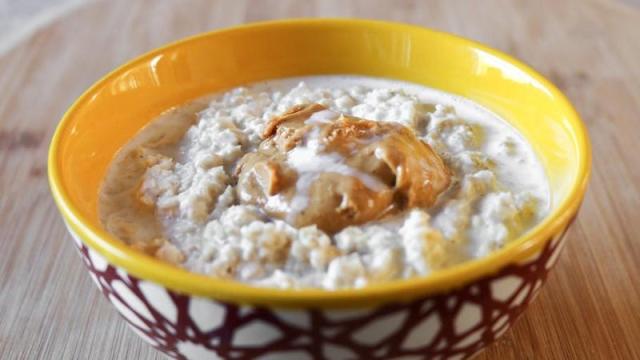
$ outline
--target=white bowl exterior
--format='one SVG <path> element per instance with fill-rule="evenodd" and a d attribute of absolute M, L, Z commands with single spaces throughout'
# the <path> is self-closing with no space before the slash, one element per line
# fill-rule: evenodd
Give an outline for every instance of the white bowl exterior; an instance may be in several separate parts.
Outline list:
<path fill-rule="evenodd" d="M 135 278 L 125 270 L 111 264 L 102 256 L 90 248 L 69 228 L 80 254 L 89 270 L 92 279 L 134 331 L 146 341 L 171 357 L 193 359 L 251 358 L 270 359 L 313 359 L 317 358 L 336 359 L 383 359 L 395 356 L 404 359 L 438 358 L 443 359 L 462 359 L 471 357 L 505 332 L 539 291 L 549 270 L 557 260 L 564 242 L 563 235 L 551 240 L 541 252 L 518 264 L 514 264 L 489 279 L 484 279 L 442 295 L 432 296 L 405 304 L 392 304 L 378 308 L 349 310 L 327 309 L 272 309 L 223 303 L 216 300 L 176 293 L 156 283 Z"/>

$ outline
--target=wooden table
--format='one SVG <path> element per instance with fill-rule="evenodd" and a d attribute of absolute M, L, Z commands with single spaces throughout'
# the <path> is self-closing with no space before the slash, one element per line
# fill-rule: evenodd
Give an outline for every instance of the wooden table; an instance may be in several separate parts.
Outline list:
<path fill-rule="evenodd" d="M 215 1 L 201 0 L 175 1 L 141 1 L 119 0 L 86 5 L 52 22 L 0 58 L 0 359 L 157 359 L 163 357 L 136 337 L 95 289 L 78 258 L 51 199 L 46 179 L 46 153 L 50 136 L 64 110 L 89 85 L 119 63 L 166 42 L 206 30 L 255 20 L 304 16 L 353 16 L 403 21 L 448 31 L 484 42 L 526 61 L 551 79 L 569 95 L 589 127 L 594 149 L 594 171 L 582 211 L 569 236 L 568 246 L 542 294 L 512 330 L 478 358 L 489 359 L 640 359 L 640 237 L 635 227 L 640 221 L 640 9 L 613 0 L 603 1 L 374 1 Z"/>

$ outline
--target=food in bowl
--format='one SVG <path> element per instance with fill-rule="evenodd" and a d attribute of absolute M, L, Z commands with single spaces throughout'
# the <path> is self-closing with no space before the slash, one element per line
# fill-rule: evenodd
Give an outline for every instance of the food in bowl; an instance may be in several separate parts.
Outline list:
<path fill-rule="evenodd" d="M 549 189 L 545 173 L 531 146 L 513 127 L 493 113 L 464 98 L 406 82 L 369 77 L 332 75 L 281 79 L 252 84 L 205 97 L 166 112 L 141 130 L 115 157 L 101 187 L 99 206 L 100 220 L 108 231 L 133 247 L 191 271 L 267 287 L 340 289 L 364 287 L 368 284 L 418 276 L 484 256 L 510 242 L 542 219 L 549 210 Z"/>
<path fill-rule="evenodd" d="M 51 142 L 48 166 L 52 194 L 88 272 L 102 293 L 140 337 L 170 357 L 191 359 L 212 358 L 376 359 L 415 358 L 465 359 L 472 357 L 507 331 L 541 290 L 568 239 L 565 235 L 584 197 L 591 159 L 587 130 L 565 97 L 548 81 L 528 67 L 511 58 L 479 44 L 439 32 L 408 25 L 356 19 L 300 19 L 246 25 L 195 36 L 155 50 L 116 69 L 85 92 L 66 113 Z M 547 175 L 551 205 L 544 218 L 514 241 L 482 258 L 470 260 L 456 266 L 409 279 L 374 283 L 366 287 L 331 291 L 315 288 L 285 290 L 204 276 L 145 255 L 107 233 L 98 216 L 100 186 L 115 155 L 148 121 L 167 109 L 212 92 L 264 80 L 331 72 L 367 74 L 414 81 L 467 97 L 500 114 L 517 128 L 536 151 Z M 446 156 L 430 145 L 448 167 L 452 167 Z M 466 120 L 463 107 L 454 106 L 458 116 Z M 427 211 L 436 219 L 438 202 Z M 291 108 L 284 108 L 273 116 L 280 116 Z M 347 115 L 372 120 L 373 116 Z M 190 115 L 195 122 L 197 109 Z M 526 176 L 533 174 L 527 166 Z"/>

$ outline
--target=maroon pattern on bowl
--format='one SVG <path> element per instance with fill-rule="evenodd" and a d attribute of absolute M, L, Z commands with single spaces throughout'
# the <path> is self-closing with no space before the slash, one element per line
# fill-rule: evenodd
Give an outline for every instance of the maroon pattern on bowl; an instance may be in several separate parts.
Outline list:
<path fill-rule="evenodd" d="M 548 241 L 543 250 L 521 263 L 509 265 L 494 275 L 483 278 L 450 292 L 426 297 L 408 303 L 392 304 L 373 309 L 339 310 L 276 309 L 236 305 L 199 297 L 176 293 L 155 283 L 133 277 L 124 270 L 110 264 L 100 255 L 85 245 L 70 229 L 76 245 L 93 280 L 137 334 L 156 348 L 177 359 L 357 359 L 467 359 L 503 334 L 514 322 L 539 291 L 562 249 L 564 242 L 563 234 Z"/>

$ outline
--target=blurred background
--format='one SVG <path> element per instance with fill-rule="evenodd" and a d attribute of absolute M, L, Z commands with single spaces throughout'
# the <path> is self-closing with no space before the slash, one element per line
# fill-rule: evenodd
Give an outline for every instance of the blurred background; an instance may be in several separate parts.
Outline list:
<path fill-rule="evenodd" d="M 0 53 L 7 50 L 27 37 L 39 28 L 45 26 L 59 17 L 72 10 L 81 4 L 86 3 L 91 0 L 0 0 Z"/>
<path fill-rule="evenodd" d="M 590 188 L 575 226 L 570 230 L 568 245 L 544 291 L 510 332 L 477 359 L 640 359 L 640 287 L 636 276 L 640 271 L 640 247 L 635 229 L 640 213 L 640 165 L 636 153 L 640 123 L 640 0 L 477 0 L 386 0 L 0 0 L 0 359 L 160 359 L 164 358 L 132 333 L 95 288 L 71 246 L 69 238 L 51 200 L 46 179 L 46 154 L 50 136 L 64 111 L 81 92 L 107 72 L 131 58 L 163 44 L 196 33 L 246 22 L 289 17 L 361 17 L 405 22 L 442 30 L 477 40 L 515 56 L 544 74 L 567 94 L 587 124 L 594 149 L 594 167 Z"/>

